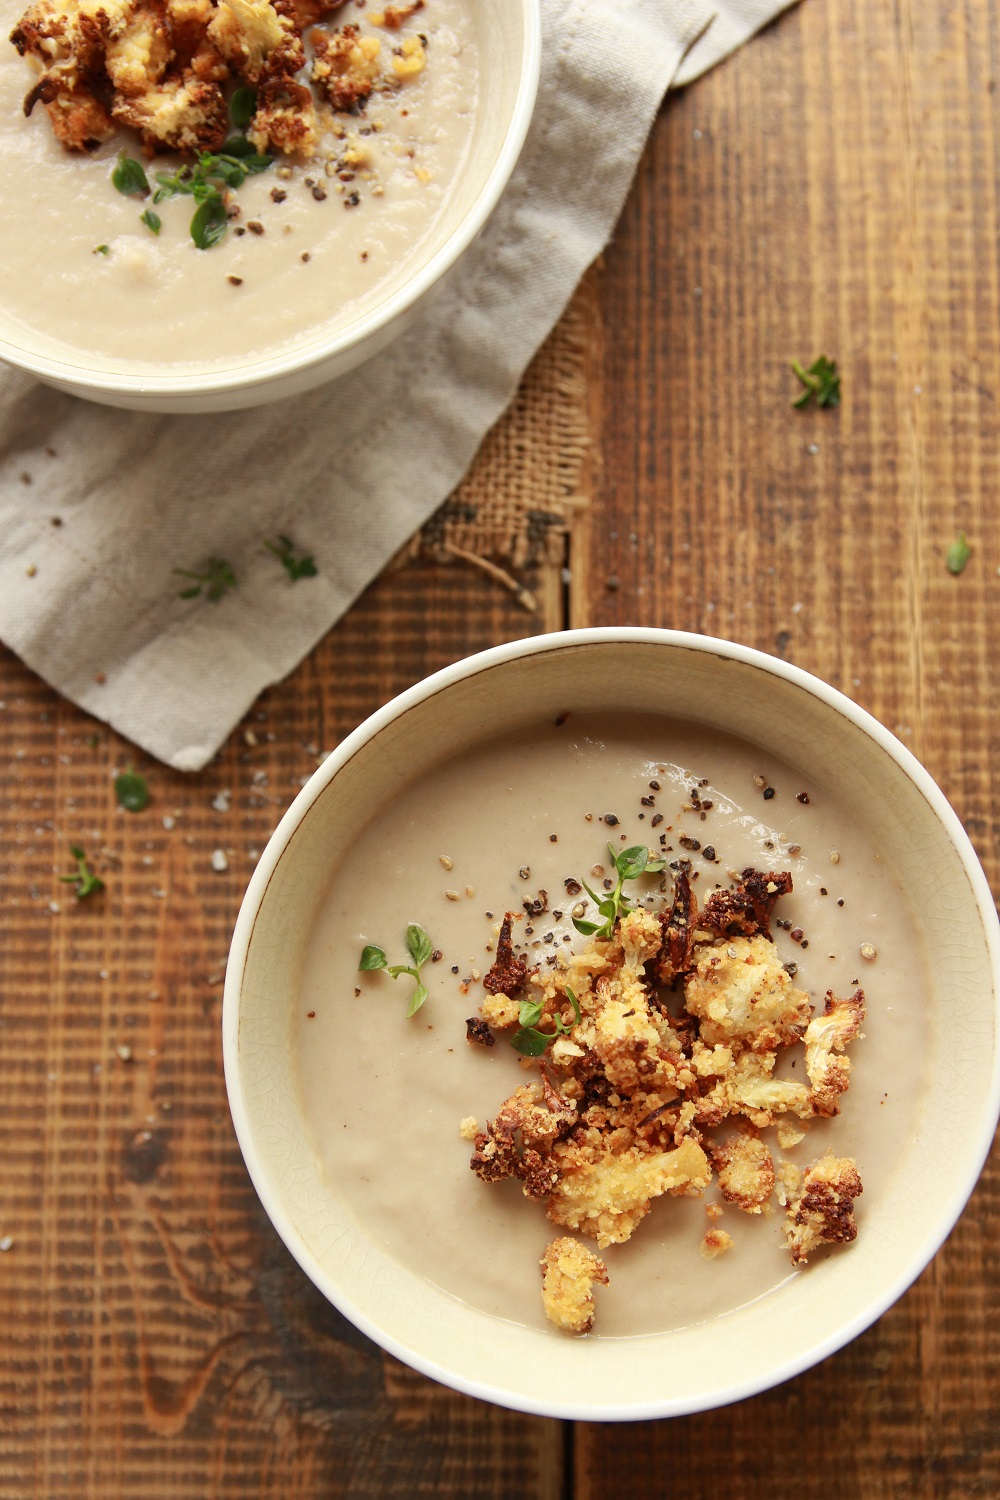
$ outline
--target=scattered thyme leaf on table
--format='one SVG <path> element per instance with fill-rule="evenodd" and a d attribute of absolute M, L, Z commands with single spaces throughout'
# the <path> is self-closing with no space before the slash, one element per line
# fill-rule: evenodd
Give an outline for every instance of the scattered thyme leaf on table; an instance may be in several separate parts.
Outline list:
<path fill-rule="evenodd" d="M 948 549 L 946 555 L 946 563 L 948 571 L 953 575 L 958 575 L 962 573 L 967 565 L 971 555 L 971 548 L 965 532 L 959 531 L 955 540 Z"/>
<path fill-rule="evenodd" d="M 70 845 L 70 852 L 77 865 L 76 872 L 58 877 L 61 882 L 75 884 L 75 894 L 78 901 L 104 889 L 104 882 L 90 870 L 83 849 L 76 845 Z"/>
<path fill-rule="evenodd" d="M 805 389 L 792 401 L 793 408 L 802 409 L 813 399 L 818 407 L 837 407 L 840 403 L 840 377 L 836 362 L 821 354 L 805 369 L 798 360 L 792 360 L 790 368 Z"/>
<path fill-rule="evenodd" d="M 114 785 L 116 799 L 119 805 L 129 812 L 140 812 L 148 805 L 150 798 L 147 782 L 142 775 L 130 769 L 116 777 Z"/>
<path fill-rule="evenodd" d="M 302 578 L 318 576 L 316 566 L 312 555 L 295 556 L 295 543 L 286 535 L 279 534 L 275 542 L 265 541 L 264 545 L 281 563 L 288 573 L 292 582 Z"/>
<path fill-rule="evenodd" d="M 416 981 L 407 1011 L 407 1018 L 412 1018 L 428 998 L 428 991 L 422 980 L 421 969 L 432 958 L 433 950 L 432 943 L 424 929 L 416 924 L 410 924 L 406 930 L 406 945 L 411 964 L 390 965 L 383 949 L 375 945 L 366 945 L 362 951 L 358 972 L 385 970 L 394 980 L 404 973 Z"/>
<path fill-rule="evenodd" d="M 595 904 L 603 920 L 599 922 L 573 917 L 573 925 L 580 934 L 606 939 L 611 939 L 616 924 L 623 913 L 634 908 L 635 902 L 623 893 L 624 881 L 638 879 L 641 875 L 659 873 L 665 868 L 666 861 L 653 857 L 646 846 L 633 846 L 616 854 L 610 843 L 608 847 L 617 879 L 614 889 L 601 895 L 593 891 L 585 882 L 581 882 Z"/>
<path fill-rule="evenodd" d="M 548 1046 L 559 1037 L 570 1033 L 574 1024 L 578 1024 L 582 1019 L 579 1004 L 572 990 L 567 987 L 565 992 L 574 1010 L 574 1023 L 565 1024 L 560 1016 L 552 1017 L 555 1028 L 552 1032 L 544 1032 L 538 1029 L 538 1022 L 542 1019 L 543 1003 L 526 1000 L 520 1003 L 519 1012 L 520 1028 L 511 1039 L 511 1045 L 524 1056 L 535 1057 L 543 1055 Z"/>
<path fill-rule="evenodd" d="M 192 585 L 179 591 L 178 597 L 186 599 L 199 597 L 204 589 L 206 598 L 212 602 L 218 602 L 227 591 L 237 586 L 237 579 L 231 565 L 224 559 L 212 557 L 207 560 L 204 571 L 200 572 L 175 567 L 172 571 L 177 576 L 193 580 Z"/>

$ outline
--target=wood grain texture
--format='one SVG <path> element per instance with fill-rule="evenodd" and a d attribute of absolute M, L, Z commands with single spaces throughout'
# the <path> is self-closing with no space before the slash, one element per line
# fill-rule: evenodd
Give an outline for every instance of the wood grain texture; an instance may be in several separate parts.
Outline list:
<path fill-rule="evenodd" d="M 0 1120 L 4 1168 L 0 1178 L 0 1233 L 14 1242 L 0 1257 L 5 1337 L 0 1372 L 0 1495 L 23 1497 L 264 1497 L 365 1495 L 558 1496 L 563 1446 L 559 1423 L 528 1419 L 447 1391 L 386 1357 L 331 1308 L 297 1268 L 263 1215 L 243 1166 L 226 1105 L 220 1042 L 221 983 L 232 926 L 249 873 L 283 809 L 326 751 L 389 696 L 467 651 L 529 632 L 532 617 L 470 570 L 421 565 L 382 580 L 288 681 L 268 692 L 205 773 L 188 779 L 150 762 L 51 692 L 5 652 L 0 659 L 6 794 L 0 806 L 2 946 L 0 950 Z M 141 815 L 116 810 L 111 777 L 131 758 L 147 776 L 154 800 Z M 81 842 L 107 888 L 80 903 L 57 876 L 70 868 L 69 843 Z M 225 872 L 211 868 L 218 848 L 228 857 Z"/>
<path fill-rule="evenodd" d="M 599 433 L 591 483 L 598 499 L 576 553 L 588 583 L 574 595 L 577 623 L 642 623 L 682 627 L 749 643 L 820 674 L 871 711 L 921 757 L 955 804 L 994 886 L 1000 877 L 997 783 L 1000 518 L 997 507 L 999 358 L 997 309 L 997 17 L 993 6 L 820 4 L 809 2 L 666 108 L 613 247 L 598 273 L 602 322 L 591 344 L 591 408 Z M 992 1496 L 1000 1492 L 1000 1433 L 997 1422 L 1000 1173 L 992 1162 L 953 1236 L 915 1287 L 868 1333 L 816 1371 L 726 1412 L 629 1429 L 577 1429 L 577 1495 L 584 1500 L 612 1494 L 626 1472 L 631 1493 L 687 1500 L 718 1492 L 742 1500 Z M 821 351 L 841 362 L 844 402 L 837 411 L 792 411 L 791 356 L 807 362 Z M 944 553 L 960 527 L 968 532 L 973 556 L 960 578 L 947 573 Z"/>

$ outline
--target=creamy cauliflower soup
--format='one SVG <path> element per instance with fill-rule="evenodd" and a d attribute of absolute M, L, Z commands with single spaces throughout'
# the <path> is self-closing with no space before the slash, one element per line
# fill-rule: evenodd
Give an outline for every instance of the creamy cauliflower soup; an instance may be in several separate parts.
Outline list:
<path fill-rule="evenodd" d="M 7 177 L 0 255 L 7 311 L 24 329 L 117 366 L 203 366 L 273 353 L 365 308 L 416 259 L 439 220 L 470 150 L 479 104 L 480 71 L 475 12 L 468 0 L 433 0 L 396 6 L 304 0 L 170 0 L 162 7 L 131 0 L 39 0 L 29 8 L 3 0 L 5 34 L 0 80 Z"/>
<path fill-rule="evenodd" d="M 850 1081 L 828 1117 L 781 1119 L 778 1129 L 751 1130 L 767 1141 L 779 1179 L 751 1213 L 720 1192 L 721 1167 L 702 1193 L 656 1197 L 625 1243 L 604 1242 L 575 1227 L 569 1232 L 605 1262 L 610 1284 L 597 1287 L 596 1337 L 632 1336 L 694 1324 L 765 1296 L 790 1276 L 815 1274 L 792 1266 L 780 1197 L 782 1175 L 829 1157 L 855 1161 L 865 1188 L 856 1205 L 859 1234 L 883 1192 L 914 1116 L 924 1074 L 925 954 L 916 914 L 850 809 L 829 806 L 804 772 L 734 738 L 663 717 L 569 717 L 481 745 L 419 780 L 378 811 L 319 906 L 295 1003 L 294 1046 L 304 1114 L 322 1172 L 338 1197 L 383 1249 L 454 1297 L 505 1319 L 545 1327 L 539 1265 L 559 1228 L 515 1178 L 484 1182 L 469 1167 L 475 1143 L 514 1090 L 539 1078 L 538 1059 L 524 1059 L 511 1045 L 512 1030 L 492 1025 L 490 1046 L 466 1022 L 491 1015 L 486 979 L 499 960 L 504 914 L 512 912 L 512 953 L 540 973 L 561 972 L 595 940 L 578 932 L 573 920 L 601 919 L 596 903 L 613 885 L 612 851 L 644 846 L 665 868 L 627 883 L 624 891 L 651 914 L 670 904 L 675 879 L 685 876 L 703 912 L 739 887 L 740 871 L 789 872 L 792 888 L 774 907 L 772 927 L 783 979 L 794 985 L 801 1020 L 823 1016 L 825 996 L 865 995 L 868 1016 L 850 1047 Z M 409 923 L 425 930 L 431 951 L 418 968 L 428 999 L 407 1018 L 417 979 L 408 973 L 358 972 L 365 946 L 381 948 L 388 964 L 414 967 L 405 942 Z M 774 1072 L 784 1091 L 803 1096 L 809 1087 L 804 1046 L 788 1046 Z M 716 1045 L 708 1007 L 698 1020 L 703 1038 Z M 723 940 L 722 955 L 742 958 L 741 939 Z M 702 1079 L 685 1090 L 694 1098 L 715 1081 Z M 836 1245 L 815 1255 L 850 1255 L 850 1245 Z M 552 1047 L 552 1082 L 562 1086 Z"/>

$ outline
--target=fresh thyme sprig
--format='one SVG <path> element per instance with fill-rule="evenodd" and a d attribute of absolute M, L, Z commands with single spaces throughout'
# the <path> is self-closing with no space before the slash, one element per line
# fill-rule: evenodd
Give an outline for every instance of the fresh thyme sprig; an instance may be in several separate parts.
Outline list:
<path fill-rule="evenodd" d="M 70 852 L 77 865 L 76 871 L 59 877 L 61 882 L 75 884 L 75 897 L 80 900 L 104 889 L 104 882 L 90 870 L 83 849 L 76 845 L 70 845 Z"/>
<path fill-rule="evenodd" d="M 226 560 L 210 556 L 203 572 L 174 567 L 173 573 L 180 577 L 195 580 L 192 585 L 179 591 L 178 597 L 184 599 L 199 597 L 204 589 L 207 599 L 217 603 L 227 591 L 237 586 L 237 579 L 232 567 Z"/>
<path fill-rule="evenodd" d="M 390 965 L 383 949 L 375 945 L 367 945 L 363 948 L 358 972 L 385 970 L 394 980 L 404 973 L 416 981 L 407 1011 L 407 1018 L 412 1018 L 427 1000 L 429 992 L 423 982 L 421 972 L 423 967 L 432 957 L 433 949 L 431 941 L 424 929 L 416 924 L 409 924 L 406 930 L 406 946 L 412 965 Z"/>
<path fill-rule="evenodd" d="M 582 882 L 604 920 L 599 922 L 573 917 L 574 927 L 583 935 L 610 940 L 621 914 L 634 908 L 635 902 L 622 892 L 625 881 L 638 879 L 641 875 L 659 873 L 665 868 L 666 861 L 652 856 L 646 846 L 633 846 L 616 854 L 610 843 L 608 847 L 617 877 L 614 889 L 601 896 L 594 892 L 586 883 Z"/>
<path fill-rule="evenodd" d="M 551 1032 L 543 1032 L 537 1028 L 543 1014 L 543 1002 L 521 1001 L 519 1009 L 520 1028 L 511 1040 L 511 1045 L 524 1056 L 537 1057 L 543 1055 L 549 1045 L 559 1037 L 570 1033 L 574 1024 L 581 1022 L 581 1010 L 572 989 L 566 988 L 566 995 L 574 1010 L 574 1022 L 565 1025 L 560 1015 L 552 1017 L 555 1029 Z"/>
<path fill-rule="evenodd" d="M 314 559 L 309 555 L 295 556 L 295 543 L 286 535 L 279 534 L 276 542 L 265 541 L 264 546 L 279 560 L 293 582 L 303 578 L 317 576 L 317 571 Z"/>
<path fill-rule="evenodd" d="M 272 166 L 274 158 L 257 152 L 245 136 L 234 136 L 227 139 L 219 153 L 200 152 L 194 164 L 185 164 L 173 173 L 156 173 L 156 180 L 159 185 L 153 197 L 154 204 L 176 196 L 191 196 L 198 205 L 190 223 L 191 236 L 198 249 L 207 249 L 223 239 L 229 226 L 225 196 L 226 190 L 239 188 L 248 176 L 264 172 Z"/>
<path fill-rule="evenodd" d="M 837 407 L 840 403 L 840 376 L 835 362 L 822 355 L 805 368 L 796 360 L 791 361 L 791 369 L 805 389 L 792 402 L 794 408 L 803 409 L 813 398 L 818 407 Z"/>

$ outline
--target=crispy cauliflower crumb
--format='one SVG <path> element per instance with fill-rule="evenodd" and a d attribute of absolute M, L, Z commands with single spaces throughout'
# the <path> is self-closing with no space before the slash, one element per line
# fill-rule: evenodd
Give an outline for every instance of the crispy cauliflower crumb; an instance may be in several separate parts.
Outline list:
<path fill-rule="evenodd" d="M 774 1190 L 775 1171 L 771 1153 L 756 1133 L 742 1132 L 733 1135 L 712 1150 L 712 1159 L 717 1171 L 719 1188 L 724 1198 L 749 1214 L 760 1214 Z"/>
<path fill-rule="evenodd" d="M 459 1131 L 461 1137 L 466 1140 L 473 1141 L 480 1130 L 476 1117 L 470 1115 L 466 1117 L 460 1122 Z"/>
<path fill-rule="evenodd" d="M 551 1322 L 568 1334 L 579 1335 L 589 1332 L 593 1326 L 595 1310 L 593 1288 L 595 1284 L 608 1285 L 608 1276 L 605 1264 L 585 1246 L 567 1236 L 554 1239 L 547 1247 L 541 1264 L 543 1277 L 542 1296 L 546 1315 Z"/>
<path fill-rule="evenodd" d="M 804 1172 L 798 1190 L 790 1200 L 786 1214 L 785 1231 L 793 1266 L 805 1264 L 810 1254 L 822 1245 L 853 1242 L 857 1235 L 857 1226 L 853 1211 L 854 1201 L 864 1190 L 854 1160 L 826 1154 Z"/>
<path fill-rule="evenodd" d="M 710 1228 L 703 1237 L 700 1243 L 700 1253 L 705 1260 L 712 1260 L 731 1249 L 734 1242 L 731 1236 L 724 1230 L 716 1228 Z"/>
<path fill-rule="evenodd" d="M 776 1122 L 776 1134 L 779 1147 L 783 1150 L 788 1150 L 801 1143 L 806 1137 L 806 1130 L 786 1115 L 781 1115 Z"/>
<path fill-rule="evenodd" d="M 39 75 L 23 102 L 26 115 L 41 101 L 58 140 L 69 151 L 92 151 L 123 125 L 135 129 L 148 156 L 167 149 L 187 153 L 218 150 L 229 134 L 226 84 L 242 84 L 257 90 L 256 111 L 247 136 L 258 152 L 279 151 L 307 156 L 316 153 L 319 129 L 313 92 L 300 75 L 307 64 L 303 31 L 339 8 L 345 0 L 34 0 L 10 35 L 16 49 L 35 64 Z M 424 70 L 427 53 L 421 35 L 405 36 L 384 59 L 381 40 L 352 23 L 336 29 L 312 31 L 311 79 L 320 95 L 338 112 L 360 113 L 374 91 L 393 93 Z M 422 8 L 423 0 L 387 9 L 378 16 L 380 26 L 396 31 Z"/>
<path fill-rule="evenodd" d="M 775 1126 L 782 1149 L 805 1138 L 800 1122 L 836 1114 L 851 1071 L 843 1049 L 859 1036 L 866 1003 L 860 990 L 844 1001 L 828 993 L 822 1015 L 814 1017 L 808 996 L 794 986 L 769 932 L 773 904 L 792 888 L 789 874 L 747 871 L 731 889 L 713 891 L 700 915 L 687 873 L 679 872 L 669 909 L 658 915 L 637 906 L 622 913 L 609 936 L 595 936 L 587 948 L 531 970 L 512 948 L 510 912 L 501 925 L 495 964 L 486 977 L 481 1014 L 492 1027 L 512 1027 L 527 1005 L 545 1044 L 542 1058 L 522 1057 L 522 1067 L 539 1069 L 540 1081 L 518 1087 L 483 1130 L 476 1130 L 471 1166 L 485 1183 L 516 1177 L 526 1195 L 544 1201 L 551 1222 L 595 1239 L 600 1250 L 627 1242 L 660 1197 L 703 1194 L 715 1173 L 720 1197 L 751 1216 L 770 1212 L 772 1193 L 787 1212 L 786 1231 L 794 1265 L 802 1264 L 817 1244 L 851 1240 L 856 1232 L 851 1207 L 861 1187 L 853 1162 L 828 1157 L 803 1173 L 786 1160 L 777 1167 L 761 1131 Z M 709 1260 L 732 1247 L 731 1235 L 716 1226 L 723 1209 L 712 1201 L 700 1252 Z M 787 1050 L 804 1043 L 807 1085 L 777 1067 Z M 566 1238 L 567 1255 L 588 1253 Z M 582 1326 L 591 1327 L 592 1307 L 587 1307 Z M 726 1125 L 718 1139 L 707 1133 Z"/>
<path fill-rule="evenodd" d="M 734 1043 L 751 1047 L 755 1051 L 771 1051 L 799 1040 L 812 1013 L 807 994 L 794 987 L 772 941 L 758 935 L 752 938 L 738 937 L 724 943 L 696 946 L 694 971 L 685 984 L 685 1002 L 688 1012 L 701 1020 L 700 1039 L 708 1046 Z"/>

